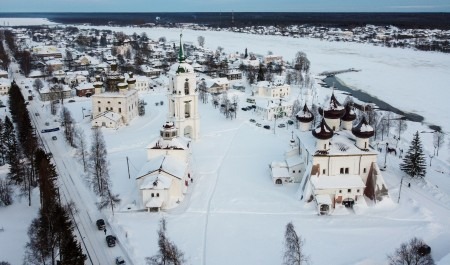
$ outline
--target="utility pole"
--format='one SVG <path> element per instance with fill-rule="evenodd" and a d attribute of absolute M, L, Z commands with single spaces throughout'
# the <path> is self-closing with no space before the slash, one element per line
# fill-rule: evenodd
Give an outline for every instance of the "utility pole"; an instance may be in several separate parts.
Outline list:
<path fill-rule="evenodd" d="M 127 156 L 126 158 L 127 162 L 127 166 L 129 178 L 130 180 L 130 174 L 129 165 L 129 161 Z"/>

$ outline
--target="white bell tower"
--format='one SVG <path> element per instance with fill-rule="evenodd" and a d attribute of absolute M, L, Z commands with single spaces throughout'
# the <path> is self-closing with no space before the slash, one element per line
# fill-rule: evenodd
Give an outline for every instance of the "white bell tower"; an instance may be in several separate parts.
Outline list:
<path fill-rule="evenodd" d="M 172 66 L 169 72 L 169 88 L 168 101 L 169 109 L 168 120 L 173 121 L 178 131 L 178 135 L 188 137 L 194 140 L 198 139 L 199 131 L 198 97 L 196 85 L 196 75 L 192 66 L 185 62 L 185 57 L 181 39 L 182 35 L 180 33 L 180 47 L 178 57 L 178 62 Z"/>

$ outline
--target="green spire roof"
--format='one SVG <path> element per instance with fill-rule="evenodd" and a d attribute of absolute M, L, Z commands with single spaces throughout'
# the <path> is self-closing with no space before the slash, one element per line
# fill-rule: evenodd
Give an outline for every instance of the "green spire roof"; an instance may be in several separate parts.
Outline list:
<path fill-rule="evenodd" d="M 184 51 L 182 41 L 182 34 L 180 34 L 180 42 L 179 57 L 178 55 L 179 59 L 178 57 L 180 63 L 184 62 L 185 60 Z"/>

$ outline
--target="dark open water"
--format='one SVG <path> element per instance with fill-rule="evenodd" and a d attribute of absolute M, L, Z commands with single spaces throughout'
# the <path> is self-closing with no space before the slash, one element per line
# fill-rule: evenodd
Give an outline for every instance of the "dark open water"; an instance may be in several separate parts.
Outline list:
<path fill-rule="evenodd" d="M 171 24 L 176 23 L 194 23 L 222 27 L 239 26 L 262 25 L 277 25 L 308 24 L 321 26 L 330 26 L 347 27 L 362 26 L 367 24 L 382 25 L 393 25 L 404 28 L 429 28 L 450 29 L 450 13 L 310 13 L 288 12 L 233 12 L 196 12 L 174 13 L 101 13 L 0 13 L 0 17 L 32 17 L 47 18 L 52 21 L 66 24 L 79 23 L 90 23 L 96 25 L 104 25 L 108 24 L 123 25 L 141 25 L 147 23 Z M 155 19 L 159 16 L 159 20 Z"/>

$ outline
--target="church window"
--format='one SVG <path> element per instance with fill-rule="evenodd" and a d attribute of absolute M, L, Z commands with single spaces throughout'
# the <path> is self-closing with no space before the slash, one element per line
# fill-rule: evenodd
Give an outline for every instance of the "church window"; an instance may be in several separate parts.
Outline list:
<path fill-rule="evenodd" d="M 151 193 L 151 197 L 154 197 L 154 193 Z"/>
<path fill-rule="evenodd" d="M 339 190 L 339 193 L 342 193 L 342 190 Z"/>
<path fill-rule="evenodd" d="M 184 85 L 185 93 L 187 95 L 189 95 L 189 84 L 187 80 Z"/>
<path fill-rule="evenodd" d="M 324 149 L 326 149 L 326 144 L 324 144 Z"/>
<path fill-rule="evenodd" d="M 351 193 L 351 189 L 348 189 L 348 193 Z"/>
<path fill-rule="evenodd" d="M 110 104 L 110 101 L 106 102 L 109 104 Z"/>
<path fill-rule="evenodd" d="M 121 104 L 120 100 L 118 103 L 119 104 Z"/>
<path fill-rule="evenodd" d="M 363 171 L 363 173 L 366 173 L 366 168 L 364 168 Z"/>
<path fill-rule="evenodd" d="M 166 132 L 165 135 L 165 137 L 170 137 L 170 133 L 168 132 Z"/>
<path fill-rule="evenodd" d="M 118 112 L 121 113 L 121 108 L 118 108 Z"/>
<path fill-rule="evenodd" d="M 357 193 L 361 192 L 360 191 L 360 189 L 357 189 Z"/>
<path fill-rule="evenodd" d="M 345 174 L 349 174 L 349 168 L 345 168 Z"/>
<path fill-rule="evenodd" d="M 98 107 L 98 111 L 101 112 L 101 107 Z"/>
<path fill-rule="evenodd" d="M 157 193 L 156 196 L 159 197 L 159 193 Z"/>
<path fill-rule="evenodd" d="M 326 174 L 326 170 L 324 168 L 323 170 L 323 174 Z"/>
<path fill-rule="evenodd" d="M 340 174 L 344 174 L 344 168 L 340 168 Z"/>
<path fill-rule="evenodd" d="M 293 170 L 293 173 L 295 173 L 295 170 Z"/>
<path fill-rule="evenodd" d="M 100 101 L 98 101 L 98 104 L 100 104 Z"/>
<path fill-rule="evenodd" d="M 364 149 L 367 149 L 367 142 L 365 142 L 364 145 Z"/>

